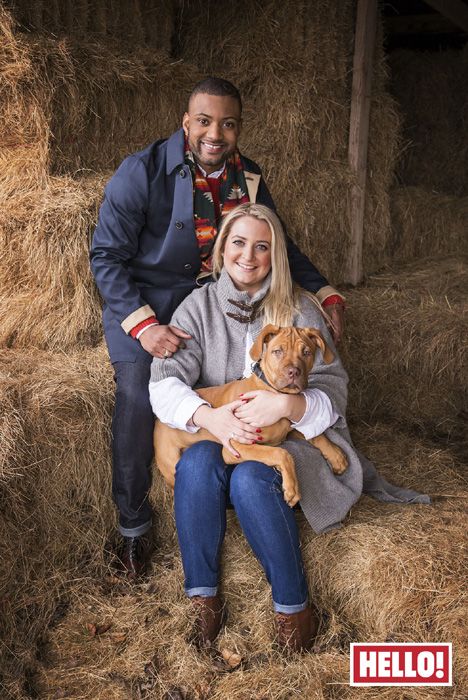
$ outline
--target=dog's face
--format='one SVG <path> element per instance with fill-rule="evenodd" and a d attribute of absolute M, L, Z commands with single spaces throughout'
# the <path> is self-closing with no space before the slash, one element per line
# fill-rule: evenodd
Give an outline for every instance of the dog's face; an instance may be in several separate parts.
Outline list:
<path fill-rule="evenodd" d="M 250 354 L 253 360 L 257 361 L 261 359 L 260 366 L 269 384 L 281 392 L 285 393 L 296 394 L 308 387 L 308 377 L 313 366 L 317 347 L 321 349 L 326 363 L 331 363 L 334 357 L 319 331 L 314 328 L 282 328 L 268 324 L 261 332 L 251 349 Z"/>

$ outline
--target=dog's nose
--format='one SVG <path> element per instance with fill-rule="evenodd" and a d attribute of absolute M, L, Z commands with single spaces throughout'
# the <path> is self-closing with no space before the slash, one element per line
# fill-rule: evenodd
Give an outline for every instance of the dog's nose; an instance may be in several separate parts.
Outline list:
<path fill-rule="evenodd" d="M 287 370 L 288 377 L 291 379 L 295 379 L 296 378 L 300 375 L 300 371 L 299 368 L 293 366 L 289 366 Z"/>

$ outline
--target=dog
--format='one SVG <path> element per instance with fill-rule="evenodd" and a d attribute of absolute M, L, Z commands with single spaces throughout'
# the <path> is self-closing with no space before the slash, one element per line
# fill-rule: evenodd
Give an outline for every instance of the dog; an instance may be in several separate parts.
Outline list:
<path fill-rule="evenodd" d="M 263 328 L 250 350 L 250 355 L 260 370 L 246 378 L 233 381 L 221 386 L 198 389 L 198 394 L 216 408 L 238 399 L 240 394 L 259 389 L 296 395 L 308 387 L 308 377 L 313 367 L 317 347 L 322 351 L 324 361 L 329 365 L 335 358 L 319 330 L 312 328 L 283 328 L 270 324 Z M 262 428 L 262 444 L 246 444 L 230 441 L 240 455 L 238 459 L 224 447 L 222 455 L 226 464 L 236 464 L 249 460 L 255 460 L 277 469 L 281 473 L 284 499 L 292 508 L 301 498 L 293 457 L 284 449 L 279 447 L 288 435 L 304 439 L 300 433 L 291 428 L 291 423 L 287 418 L 283 418 L 271 426 Z M 221 442 L 205 429 L 192 433 L 170 427 L 156 420 L 154 437 L 156 464 L 170 486 L 174 487 L 176 465 L 184 449 L 201 440 Z M 347 468 L 347 460 L 343 451 L 323 434 L 308 441 L 318 449 L 329 464 L 335 474 L 342 474 Z"/>

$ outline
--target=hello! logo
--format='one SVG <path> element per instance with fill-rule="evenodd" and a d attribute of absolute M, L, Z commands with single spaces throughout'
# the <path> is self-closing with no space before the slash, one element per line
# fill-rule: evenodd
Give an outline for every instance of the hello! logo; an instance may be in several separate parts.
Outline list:
<path fill-rule="evenodd" d="M 415 644 L 411 643 L 395 643 L 391 644 L 383 643 L 351 643 L 350 648 L 350 686 L 452 686 L 452 643 Z"/>

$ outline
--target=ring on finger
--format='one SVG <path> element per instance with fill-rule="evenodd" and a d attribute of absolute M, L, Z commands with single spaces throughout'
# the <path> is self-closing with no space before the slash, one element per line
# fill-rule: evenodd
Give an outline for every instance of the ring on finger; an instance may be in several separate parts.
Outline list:
<path fill-rule="evenodd" d="M 164 359 L 167 359 L 169 357 L 170 353 L 167 349 L 165 349 L 164 354 Z"/>

